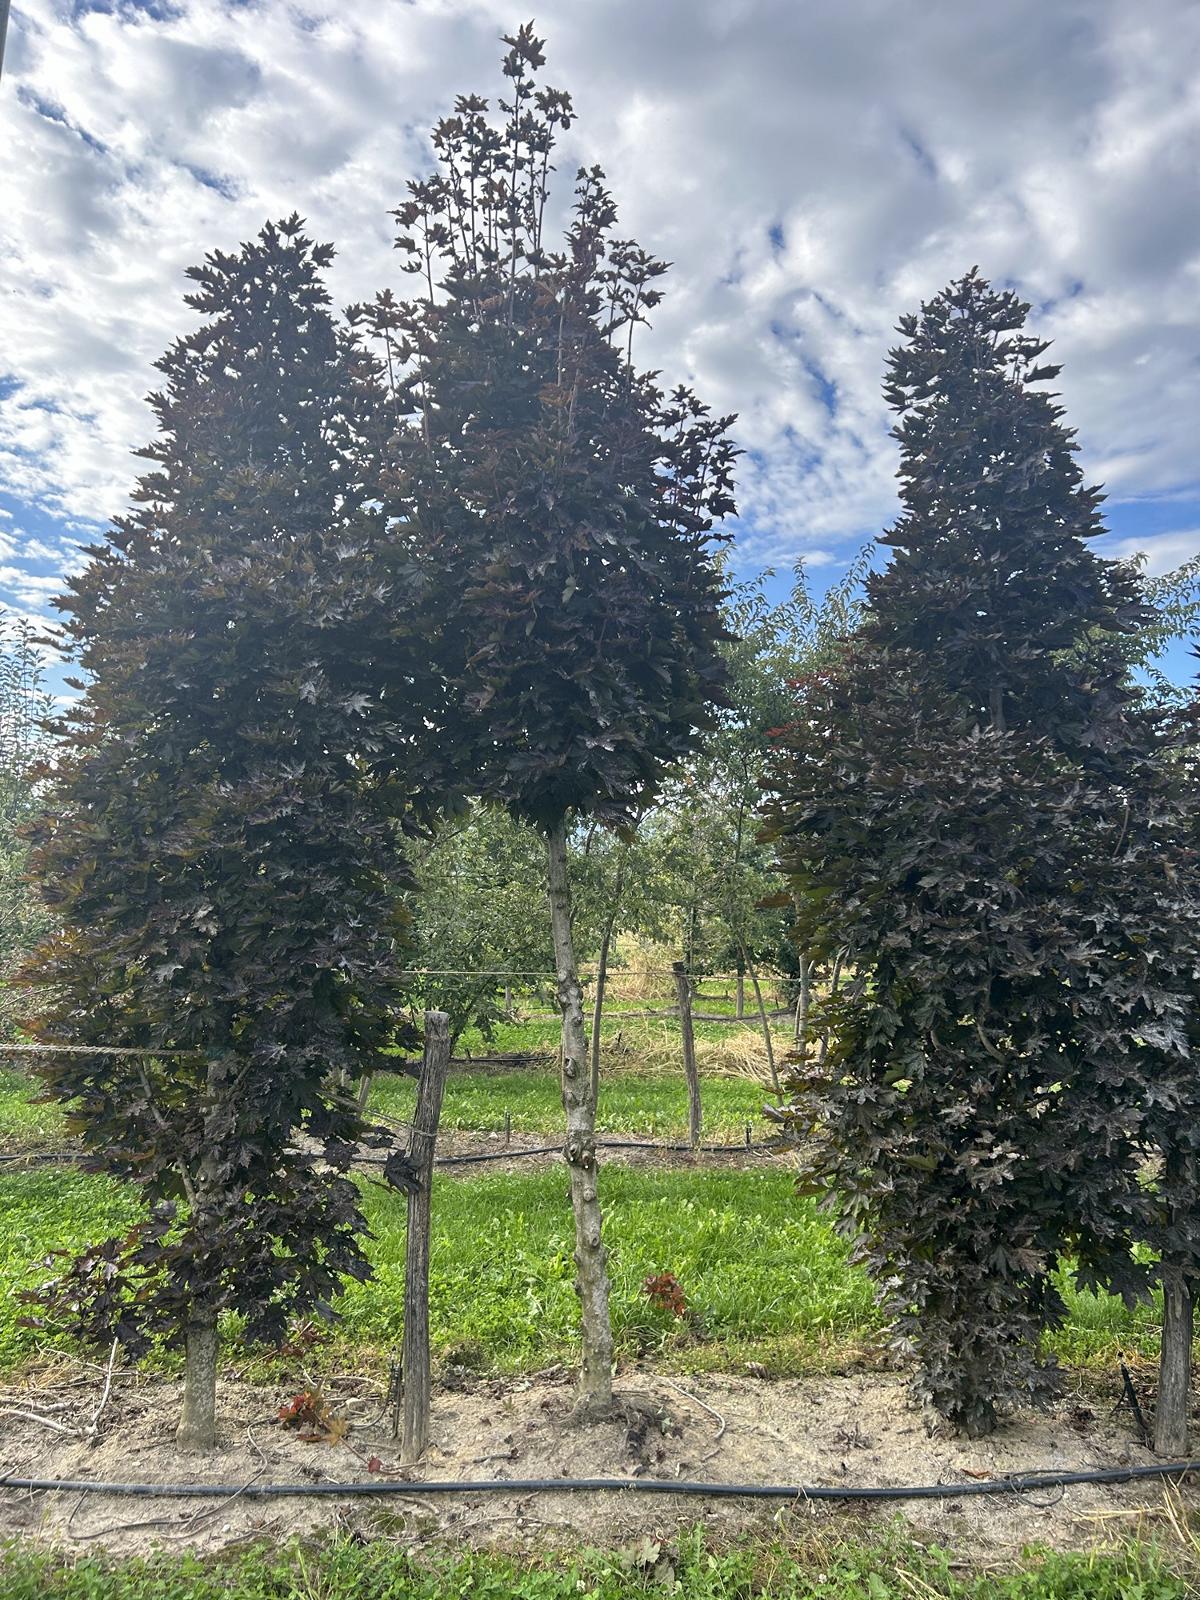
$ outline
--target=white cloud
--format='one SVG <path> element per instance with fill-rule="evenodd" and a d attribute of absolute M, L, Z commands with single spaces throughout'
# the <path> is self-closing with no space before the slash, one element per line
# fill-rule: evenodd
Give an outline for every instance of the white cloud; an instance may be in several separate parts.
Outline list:
<path fill-rule="evenodd" d="M 1200 554 L 1200 527 L 1162 534 L 1142 536 L 1104 542 L 1101 548 L 1104 555 L 1129 560 L 1144 559 L 1144 570 L 1150 576 L 1158 576 L 1178 568 Z"/>
<path fill-rule="evenodd" d="M 63 581 L 60 575 L 33 575 L 13 565 L 0 564 L 0 595 L 5 601 L 14 600 L 20 605 L 35 608 L 63 590 Z"/>
<path fill-rule="evenodd" d="M 1200 500 L 1195 444 L 1200 385 L 1200 8 L 1186 0 L 1005 0 L 997 6 L 906 6 L 887 0 L 595 0 L 544 0 L 537 21 L 549 40 L 549 80 L 572 89 L 581 118 L 558 165 L 565 179 L 578 160 L 605 164 L 627 229 L 677 265 L 641 359 L 695 385 L 717 408 L 740 412 L 742 562 L 787 562 L 808 548 L 841 558 L 893 514 L 895 455 L 878 389 L 896 318 L 973 263 L 1027 295 L 1066 368 L 1060 386 L 1092 472 L 1106 480 L 1114 500 Z M 184 266 L 296 208 L 340 247 L 333 287 L 342 302 L 397 282 L 388 210 L 427 163 L 423 133 L 459 90 L 500 91 L 498 36 L 516 17 L 502 0 L 342 0 L 336 8 L 293 0 L 181 0 L 171 9 L 129 4 L 98 10 L 71 0 L 27 0 L 12 16 L 0 125 L 6 160 L 5 241 L 0 247 L 0 368 L 17 386 L 0 405 L 0 485 L 13 498 L 84 526 L 119 510 L 138 467 L 128 453 L 147 437 L 154 359 L 190 318 L 180 303 Z"/>

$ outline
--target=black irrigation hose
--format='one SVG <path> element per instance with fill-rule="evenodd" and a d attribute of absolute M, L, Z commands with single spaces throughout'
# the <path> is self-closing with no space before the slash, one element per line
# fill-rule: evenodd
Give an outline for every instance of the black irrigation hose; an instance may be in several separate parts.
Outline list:
<path fill-rule="evenodd" d="M 733 1154 L 760 1153 L 775 1147 L 764 1145 L 697 1145 L 636 1141 L 601 1141 L 596 1144 L 597 1149 L 620 1150 L 649 1150 L 667 1153 L 726 1153 Z M 562 1144 L 548 1146 L 505 1150 L 435 1158 L 435 1166 L 478 1163 L 502 1160 L 511 1160 L 548 1154 L 561 1154 Z M 360 1158 L 364 1164 L 378 1164 L 382 1158 Z"/>
<path fill-rule="evenodd" d="M 597 1142 L 597 1148 L 615 1150 L 632 1149 L 689 1154 L 702 1153 L 755 1154 L 770 1153 L 781 1147 L 773 1144 L 704 1144 L 693 1147 L 687 1144 L 615 1140 Z M 562 1152 L 562 1144 L 505 1150 L 435 1158 L 435 1166 L 484 1163 L 502 1160 L 513 1160 Z M 23 1162 L 31 1165 L 72 1163 L 82 1158 L 74 1151 L 47 1150 L 0 1154 L 0 1163 Z M 386 1158 L 365 1156 L 357 1158 L 357 1165 L 383 1165 Z"/>
<path fill-rule="evenodd" d="M 93 1493 L 130 1497 L 195 1498 L 370 1497 L 394 1495 L 420 1497 L 435 1494 L 523 1494 L 537 1492 L 636 1492 L 714 1498 L 869 1501 L 953 1498 L 994 1494 L 1017 1494 L 1090 1483 L 1121 1484 L 1140 1479 L 1180 1476 L 1200 1470 L 1200 1459 L 1123 1468 L 1015 1474 L 1002 1478 L 938 1484 L 895 1486 L 858 1486 L 747 1484 L 684 1480 L 600 1478 L 559 1478 L 354 1482 L 215 1484 L 167 1484 L 0 1477 L 0 1489 Z"/>

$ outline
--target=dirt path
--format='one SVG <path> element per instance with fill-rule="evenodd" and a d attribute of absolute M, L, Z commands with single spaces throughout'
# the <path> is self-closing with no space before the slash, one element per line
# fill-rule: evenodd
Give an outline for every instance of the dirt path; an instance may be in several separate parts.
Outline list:
<path fill-rule="evenodd" d="M 431 1448 L 418 1471 L 397 1498 L 234 1501 L 133 1500 L 0 1490 L 0 1534 L 129 1554 L 153 1547 L 215 1549 L 248 1537 L 284 1538 L 331 1526 L 405 1538 L 517 1545 L 565 1535 L 614 1544 L 645 1537 L 666 1541 L 699 1522 L 725 1538 L 781 1517 L 849 1532 L 863 1521 L 902 1515 L 916 1533 L 983 1560 L 1009 1560 L 1031 1541 L 1064 1548 L 1091 1548 L 1118 1533 L 1144 1532 L 1163 1507 L 1163 1486 L 1152 1481 L 1118 1487 L 1078 1486 L 1058 1492 L 863 1505 L 554 1492 L 422 1496 L 421 1479 L 493 1480 L 598 1476 L 847 1485 L 975 1481 L 1034 1470 L 1090 1469 L 1153 1462 L 1123 1423 L 1074 1399 L 1048 1415 L 1022 1414 L 993 1439 L 975 1442 L 929 1432 L 908 1404 L 902 1378 L 872 1374 L 831 1379 L 767 1381 L 732 1374 L 682 1378 L 639 1368 L 619 1374 L 618 1391 L 635 1404 L 625 1420 L 582 1429 L 570 1425 L 571 1380 L 561 1369 L 522 1382 L 480 1380 L 435 1394 Z M 102 1373 L 75 1374 L 0 1393 L 0 1475 L 77 1479 L 249 1483 L 378 1482 L 401 1477 L 379 1386 L 368 1379 L 329 1377 L 326 1394 L 350 1427 L 344 1442 L 305 1444 L 274 1420 L 286 1393 L 225 1381 L 220 1390 L 221 1447 L 211 1458 L 180 1457 L 171 1436 L 180 1396 L 173 1382 L 118 1373 L 93 1439 L 68 1437 L 32 1414 L 87 1434 L 101 1394 Z"/>

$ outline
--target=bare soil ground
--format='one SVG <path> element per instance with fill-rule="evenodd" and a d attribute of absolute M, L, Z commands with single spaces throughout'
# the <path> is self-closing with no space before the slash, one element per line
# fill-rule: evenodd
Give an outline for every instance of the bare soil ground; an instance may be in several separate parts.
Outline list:
<path fill-rule="evenodd" d="M 440 1129 L 436 1149 L 438 1161 L 449 1159 L 451 1163 L 438 1171 L 450 1176 L 510 1170 L 527 1173 L 561 1161 L 562 1140 L 551 1134 L 513 1132 L 507 1142 L 502 1134 Z M 764 1139 L 747 1147 L 733 1143 L 727 1150 L 701 1149 L 694 1152 L 676 1147 L 681 1141 L 614 1135 L 606 1138 L 601 1134 L 601 1163 L 673 1169 L 709 1165 L 729 1170 L 753 1169 L 782 1157 L 794 1157 L 794 1152 Z M 488 1156 L 487 1162 L 464 1161 L 460 1158 Z"/>
<path fill-rule="evenodd" d="M 897 1376 L 869 1374 L 834 1379 L 770 1381 L 728 1374 L 677 1379 L 648 1369 L 624 1373 L 618 1390 L 631 1403 L 621 1420 L 582 1428 L 571 1423 L 572 1377 L 560 1369 L 521 1381 L 473 1380 L 435 1394 L 431 1446 L 417 1471 L 402 1475 L 380 1388 L 368 1379 L 330 1378 L 326 1396 L 350 1429 L 338 1444 L 305 1443 L 276 1420 L 286 1393 L 229 1381 L 219 1391 L 222 1444 L 211 1458 L 178 1454 L 171 1437 L 180 1399 L 176 1382 L 118 1372 L 92 1434 L 104 1374 L 74 1366 L 0 1392 L 0 1475 L 151 1482 L 289 1483 L 398 1481 L 402 1493 L 377 1500 L 323 1499 L 252 1500 L 119 1499 L 68 1492 L 31 1493 L 0 1488 L 0 1534 L 130 1555 L 156 1546 L 210 1550 L 257 1536 L 276 1540 L 333 1526 L 406 1539 L 516 1545 L 569 1537 L 619 1545 L 648 1538 L 668 1543 L 680 1530 L 703 1522 L 719 1540 L 780 1519 L 842 1530 L 902 1514 L 914 1533 L 986 1561 L 1009 1561 L 1028 1543 L 1090 1549 L 1155 1519 L 1163 1506 L 1163 1487 L 1153 1481 L 1119 1487 L 1079 1486 L 1061 1492 L 885 1503 L 875 1510 L 799 1500 L 763 1502 L 560 1492 L 422 1495 L 422 1479 L 492 1480 L 599 1476 L 838 1485 L 944 1483 L 1039 1470 L 1092 1469 L 1154 1461 L 1102 1401 L 1075 1398 L 1048 1415 L 1022 1414 L 990 1440 L 971 1441 L 927 1430 Z"/>
<path fill-rule="evenodd" d="M 561 1162 L 562 1141 L 551 1134 L 514 1131 L 506 1141 L 504 1134 L 462 1130 L 439 1129 L 436 1150 L 438 1162 L 449 1160 L 439 1171 L 439 1176 L 474 1176 L 486 1172 L 532 1173 Z M 614 1134 L 611 1140 L 603 1140 L 600 1155 L 603 1163 L 674 1170 L 706 1165 L 727 1170 L 753 1170 L 775 1161 L 796 1159 L 794 1150 L 764 1139 L 747 1148 L 735 1143 L 725 1150 L 664 1148 L 671 1141 L 639 1140 Z M 24 1165 L 46 1165 L 78 1159 L 79 1147 L 73 1144 L 8 1151 L 4 1159 L 17 1171 Z M 366 1155 L 352 1165 L 366 1173 L 381 1161 Z"/>

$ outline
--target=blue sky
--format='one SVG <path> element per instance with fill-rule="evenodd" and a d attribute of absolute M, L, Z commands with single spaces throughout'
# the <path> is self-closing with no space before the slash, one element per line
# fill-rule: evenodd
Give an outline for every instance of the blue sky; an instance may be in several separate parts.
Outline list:
<path fill-rule="evenodd" d="M 895 457 L 879 382 L 896 319 L 972 264 L 1033 302 L 1035 327 L 1054 340 L 1063 398 L 1090 473 L 1108 487 L 1108 553 L 1146 552 L 1153 571 L 1167 570 L 1200 551 L 1200 13 L 1193 0 L 998 0 L 988 5 L 932 0 L 544 0 L 535 17 L 549 44 L 548 80 L 572 91 L 580 117 L 559 166 L 598 161 L 607 169 L 627 231 L 676 265 L 638 358 L 738 416 L 743 459 L 736 561 L 743 573 L 804 558 L 822 583 L 893 516 Z M 458 91 L 496 91 L 500 35 L 525 17 L 489 0 L 14 0 L 0 101 L 0 145 L 7 154 L 0 232 L 0 605 L 42 614 L 62 575 L 125 502 L 152 419 L 144 401 L 156 356 L 191 320 L 181 301 L 185 266 L 296 209 L 340 249 L 331 284 L 342 304 L 398 282 L 388 212 L 429 162 L 424 133 Z"/>

